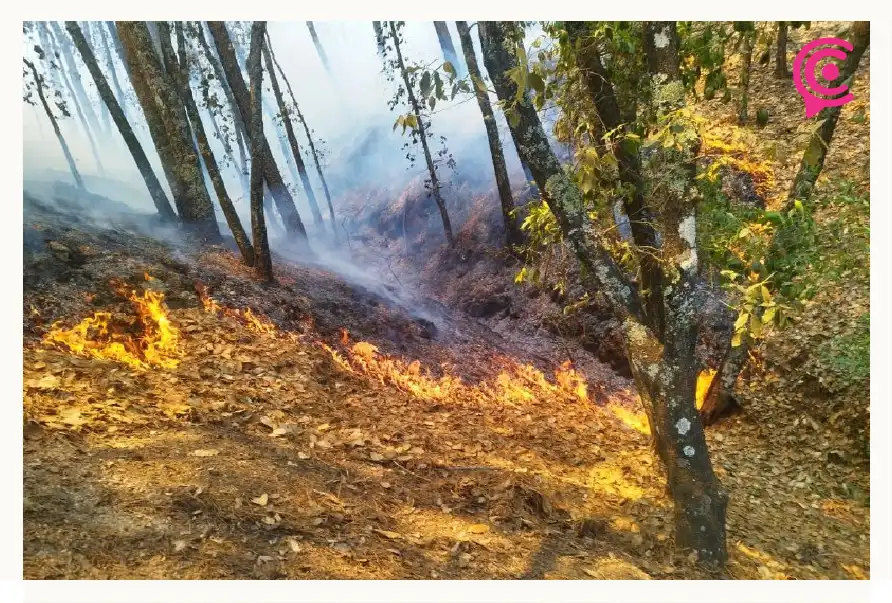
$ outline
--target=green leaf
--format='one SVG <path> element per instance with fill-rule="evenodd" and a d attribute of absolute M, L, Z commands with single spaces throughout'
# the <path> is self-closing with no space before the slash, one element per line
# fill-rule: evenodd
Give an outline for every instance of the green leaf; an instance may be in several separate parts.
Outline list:
<path fill-rule="evenodd" d="M 539 74 L 535 73 L 530 73 L 527 80 L 530 87 L 538 93 L 536 94 L 543 94 L 545 89 L 545 82 Z"/>
<path fill-rule="evenodd" d="M 414 114 L 410 114 L 405 117 L 404 122 L 406 126 L 416 129 L 418 126 L 418 122 L 417 118 Z"/>
<path fill-rule="evenodd" d="M 746 324 L 749 319 L 750 314 L 746 313 L 741 313 L 736 321 L 734 326 L 735 330 L 739 330 L 743 328 Z"/>
<path fill-rule="evenodd" d="M 431 96 L 429 99 L 429 104 L 431 111 L 433 111 L 437 100 L 435 97 Z"/>
<path fill-rule="evenodd" d="M 456 73 L 455 69 L 451 62 L 446 60 L 443 64 L 443 70 L 450 75 L 450 76 L 455 77 Z"/>
<path fill-rule="evenodd" d="M 519 126 L 520 122 L 520 117 L 518 112 L 512 109 L 512 110 L 506 112 L 506 117 L 508 122 L 511 127 L 515 128 Z"/>
<path fill-rule="evenodd" d="M 480 92 L 486 93 L 487 89 L 486 85 L 481 78 L 473 74 L 472 78 L 475 86 Z"/>
<path fill-rule="evenodd" d="M 444 89 L 444 85 L 439 75 L 439 72 L 434 72 L 435 94 L 438 99 L 443 100 L 447 100 L 445 96 Z"/>
<path fill-rule="evenodd" d="M 769 308 L 764 312 L 762 319 L 763 324 L 768 324 L 772 322 L 775 317 L 776 313 L 776 308 Z"/>
<path fill-rule="evenodd" d="M 429 71 L 425 71 L 421 78 L 420 85 L 420 93 L 423 98 L 426 98 L 430 94 L 431 88 L 431 75 Z"/>

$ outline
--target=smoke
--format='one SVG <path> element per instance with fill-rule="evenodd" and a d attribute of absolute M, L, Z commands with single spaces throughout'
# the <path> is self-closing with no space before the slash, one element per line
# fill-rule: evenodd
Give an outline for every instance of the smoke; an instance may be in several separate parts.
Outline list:
<path fill-rule="evenodd" d="M 403 147 L 410 137 L 392 126 L 405 107 L 389 110 L 388 104 L 398 85 L 385 79 L 371 22 L 315 22 L 316 31 L 327 57 L 328 71 L 323 65 L 304 22 L 268 22 L 273 50 L 289 80 L 318 147 L 324 154 L 324 170 L 338 222 L 342 221 L 347 197 L 366 190 L 369 202 L 364 215 L 375 215 L 375 207 L 392 203 L 409 184 L 427 176 L 421 148 L 411 150 L 417 155 L 414 165 L 410 165 Z M 454 171 L 442 164 L 437 169 L 449 210 L 472 203 L 459 194 L 486 194 L 495 188 L 491 159 L 482 117 L 473 94 L 460 94 L 452 101 L 438 103 L 432 121 L 431 152 L 441 149 L 441 135 L 456 164 Z M 90 190 L 148 214 L 155 209 L 130 154 L 116 128 L 97 139 L 104 173 L 93 156 L 85 131 L 74 110 L 73 98 L 59 83 L 71 116 L 60 119 L 60 126 Z M 388 278 L 354 266 L 346 256 L 330 247 L 332 241 L 314 228 L 304 192 L 293 176 L 268 117 L 263 125 L 273 154 L 310 234 L 317 261 L 350 280 L 389 296 L 398 296 L 392 287 L 379 287 Z M 25 181 L 32 182 L 59 180 L 73 183 L 58 143 L 42 108 L 23 104 Z M 433 22 L 406 22 L 402 32 L 405 42 L 401 47 L 408 63 L 440 65 L 442 53 Z M 123 65 L 115 61 L 116 74 L 127 97 L 127 114 L 162 184 L 170 195 L 158 157 Z M 250 223 L 249 207 L 236 162 L 227 159 L 221 142 L 212 138 L 211 145 L 221 169 L 228 192 L 246 228 Z M 326 219 L 326 229 L 330 232 L 323 190 L 301 126 L 295 119 L 294 126 L 314 192 Z M 524 176 L 503 116 L 496 110 L 501 140 L 512 181 L 518 185 Z M 76 50 L 72 49 L 80 68 L 82 80 L 95 110 L 104 110 L 93 81 Z M 37 61 L 33 46 L 37 37 L 25 35 L 24 55 Z M 264 74 L 264 100 L 272 107 L 278 107 Z M 215 130 L 206 111 L 201 110 L 202 122 L 211 139 Z M 477 31 L 471 24 L 480 67 L 484 69 Z M 461 47 L 454 23 L 448 23 L 454 45 L 459 52 Z M 101 69 L 108 69 L 104 54 L 94 46 Z M 536 28 L 527 31 L 527 45 L 542 33 Z M 217 203 L 221 231 L 229 232 Z M 207 182 L 208 193 L 216 200 L 214 188 Z M 239 157 L 233 137 L 233 156 Z M 279 82 L 288 100 L 284 81 Z M 218 88 L 220 101 L 226 99 Z"/>

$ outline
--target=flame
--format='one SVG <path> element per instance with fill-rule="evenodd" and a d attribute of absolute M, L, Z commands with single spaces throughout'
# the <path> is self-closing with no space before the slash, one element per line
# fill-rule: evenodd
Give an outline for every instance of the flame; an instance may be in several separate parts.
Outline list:
<path fill-rule="evenodd" d="M 64 347 L 77 355 L 117 361 L 137 369 L 145 369 L 151 366 L 172 369 L 178 365 L 177 350 L 179 331 L 170 321 L 163 303 L 163 293 L 146 289 L 140 297 L 135 291 L 125 292 L 118 289 L 133 305 L 135 321 L 113 320 L 110 312 L 97 312 L 91 317 L 86 318 L 69 330 L 59 329 L 57 323 L 45 337 L 45 342 Z"/>
<path fill-rule="evenodd" d="M 416 360 L 408 362 L 382 354 L 378 347 L 368 342 L 360 341 L 348 348 L 346 355 L 321 342 L 315 342 L 327 352 L 338 366 L 347 372 L 366 375 L 383 383 L 388 383 L 420 399 L 439 401 L 452 397 L 469 398 L 511 404 L 519 404 L 539 398 L 558 399 L 570 402 L 588 402 L 587 385 L 583 376 L 574 369 L 570 361 L 564 362 L 555 373 L 555 382 L 550 382 L 541 371 L 529 365 L 521 364 L 507 358 L 496 358 L 497 363 L 503 365 L 503 370 L 490 382 L 484 381 L 475 385 L 465 384 L 460 377 L 447 373 L 440 377 L 435 377 Z M 341 328 L 340 339 L 345 346 L 349 345 L 349 333 Z"/>
<path fill-rule="evenodd" d="M 209 313 L 221 313 L 227 316 L 234 317 L 244 324 L 248 329 L 259 333 L 276 334 L 278 333 L 276 326 L 267 318 L 260 314 L 254 314 L 249 307 L 243 311 L 236 309 L 221 306 L 208 294 L 207 287 L 203 284 L 199 282 L 194 286 L 205 310 Z M 288 335 L 293 338 L 292 333 Z"/>

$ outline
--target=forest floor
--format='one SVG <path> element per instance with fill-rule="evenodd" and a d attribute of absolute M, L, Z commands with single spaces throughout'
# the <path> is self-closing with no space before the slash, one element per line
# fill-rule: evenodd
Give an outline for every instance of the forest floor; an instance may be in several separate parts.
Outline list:
<path fill-rule="evenodd" d="M 279 578 L 302 579 L 689 579 L 863 579 L 869 577 L 869 478 L 866 463 L 838 435 L 832 420 L 808 411 L 813 398 L 800 384 L 802 365 L 771 364 L 745 386 L 745 413 L 724 421 L 706 432 L 713 463 L 730 496 L 728 519 L 729 564 L 719 577 L 674 551 L 671 507 L 631 382 L 591 357 L 563 367 L 562 342 L 543 336 L 515 339 L 433 301 L 403 300 L 397 291 L 359 286 L 323 269 L 277 262 L 277 285 L 261 287 L 230 251 L 199 251 L 134 231 L 149 228 L 137 218 L 81 220 L 83 206 L 47 205 L 25 198 L 24 396 L 24 577 L 28 579 L 134 578 L 153 579 Z M 861 66 L 854 102 L 845 108 L 825 174 L 829 180 L 847 179 L 864 188 L 869 120 L 851 118 L 868 110 L 868 65 Z M 753 114 L 762 102 L 773 107 L 770 125 L 745 132 L 783 148 L 801 148 L 803 107 L 790 81 L 774 81 L 767 67 L 753 72 Z M 864 282 L 858 288 L 828 287 L 808 310 L 816 326 L 768 343 L 790 358 L 811 345 L 827 323 L 853 325 L 869 306 Z M 779 152 L 773 161 L 777 196 L 795 169 L 797 157 Z M 733 131 L 733 106 L 713 101 L 701 109 L 719 127 Z M 864 405 L 846 389 L 832 404 Z"/>

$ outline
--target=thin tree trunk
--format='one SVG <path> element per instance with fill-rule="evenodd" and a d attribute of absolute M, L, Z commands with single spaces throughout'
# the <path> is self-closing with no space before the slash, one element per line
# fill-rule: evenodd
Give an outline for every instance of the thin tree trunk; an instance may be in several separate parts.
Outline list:
<path fill-rule="evenodd" d="M 811 195 L 822 170 L 843 105 L 837 105 L 823 108 L 818 115 L 819 127 L 813 131 L 788 197 L 784 211 L 789 211 L 796 200 L 806 201 Z M 848 55 L 839 75 L 829 87 L 834 88 L 846 84 L 850 90 L 853 79 L 861 59 L 869 44 L 870 34 L 870 22 L 854 22 L 852 29 L 852 42 L 853 49 Z"/>
<path fill-rule="evenodd" d="M 150 163 L 141 145 L 137 139 L 125 115 L 121 104 L 117 100 L 100 69 L 95 56 L 76 22 L 68 20 L 66 27 L 93 79 L 101 98 L 106 105 L 142 176 L 155 206 L 160 216 L 166 221 L 177 221 L 167 196 Z"/>
<path fill-rule="evenodd" d="M 721 364 L 708 389 L 702 406 L 700 410 L 700 415 L 704 425 L 711 425 L 724 416 L 731 413 L 736 408 L 740 409 L 740 404 L 734 394 L 734 388 L 739 376 L 746 364 L 749 350 L 749 343 L 745 336 L 737 347 L 729 344 Z"/>
<path fill-rule="evenodd" d="M 125 70 L 129 79 L 130 75 L 130 69 L 117 32 L 117 27 L 114 21 L 106 21 L 105 23 L 109 33 L 110 39 L 117 55 Z"/>
<path fill-rule="evenodd" d="M 477 87 L 477 81 L 483 81 L 477 62 L 473 43 L 467 21 L 455 21 L 460 41 L 479 107 L 484 120 L 503 217 L 506 231 L 507 243 L 509 247 L 522 244 L 524 239 L 516 217 L 514 213 L 514 202 L 504 156 L 493 111 L 490 102 L 488 92 Z"/>
<path fill-rule="evenodd" d="M 786 79 L 791 75 L 787 68 L 786 54 L 788 31 L 788 23 L 784 21 L 778 21 L 778 28 L 776 52 L 775 77 L 779 79 Z"/>
<path fill-rule="evenodd" d="M 62 134 L 56 119 L 46 99 L 43 89 L 43 79 L 38 72 L 34 64 L 28 60 L 23 58 L 24 63 L 29 67 L 32 73 L 39 99 L 52 126 L 57 139 L 62 149 L 64 155 L 76 184 L 80 190 L 86 191 L 86 187 L 78 170 L 75 161 L 65 140 Z"/>
<path fill-rule="evenodd" d="M 305 132 L 310 150 L 313 157 L 316 169 L 324 190 L 329 211 L 335 242 L 339 241 L 339 237 L 335 221 L 335 217 L 330 192 L 322 170 L 311 132 L 305 119 L 301 112 L 292 88 L 287 76 L 281 66 L 276 59 L 275 54 L 271 46 L 271 41 L 267 30 L 266 39 L 266 45 L 269 50 L 271 58 L 283 80 L 287 88 L 297 116 L 303 127 Z M 290 121 L 290 115 L 286 118 Z"/>
<path fill-rule="evenodd" d="M 91 152 L 96 163 L 98 172 L 103 175 L 105 174 L 98 147 L 96 143 L 94 130 L 91 128 L 82 108 L 81 104 L 70 79 L 69 79 L 66 68 L 60 65 L 59 72 L 62 82 L 68 90 L 76 113 L 84 131 L 91 149 Z M 59 35 L 55 34 L 51 37 L 55 39 L 54 48 L 54 54 L 58 54 L 64 56 L 61 49 L 62 43 L 59 39 Z"/>
<path fill-rule="evenodd" d="M 99 47 L 101 43 L 96 41 L 97 35 L 94 29 L 102 29 L 97 26 L 97 22 L 85 21 L 86 28 L 82 27 L 82 31 L 86 32 L 84 35 L 95 56 L 99 51 Z M 112 130 L 112 119 L 107 107 L 103 102 L 100 102 L 98 108 L 102 122 L 103 131 L 106 136 L 111 138 Z"/>
<path fill-rule="evenodd" d="M 262 145 L 261 152 L 257 157 L 262 161 L 260 167 L 285 224 L 288 234 L 296 239 L 298 243 L 305 243 L 307 238 L 305 229 L 291 195 L 284 183 L 265 136 L 259 143 Z M 238 68 L 235 52 L 224 23 L 217 21 L 213 21 L 206 23 L 214 39 L 223 70 L 239 111 L 244 122 L 249 119 L 251 107 L 250 94 Z M 252 171 L 255 157 L 252 153 Z M 255 141 L 251 140 L 252 148 Z"/>
<path fill-rule="evenodd" d="M 738 121 L 742 125 L 748 122 L 748 104 L 750 75 L 753 47 L 753 37 L 756 31 L 742 31 L 741 51 L 740 81 L 739 88 Z"/>
<path fill-rule="evenodd" d="M 383 29 L 380 21 L 373 21 L 373 27 L 376 38 L 377 47 L 379 56 L 383 57 L 385 50 L 385 39 Z"/>
<path fill-rule="evenodd" d="M 455 240 L 446 206 L 441 194 L 436 169 L 429 149 L 421 110 L 409 80 L 408 75 L 399 44 L 398 35 L 394 22 L 390 21 L 390 27 L 399 66 L 413 112 L 417 121 L 417 128 L 426 162 L 431 179 L 431 190 L 440 212 L 445 234 L 450 247 L 455 247 Z"/>
<path fill-rule="evenodd" d="M 265 160 L 262 156 L 264 136 L 263 132 L 261 90 L 262 81 L 261 52 L 265 21 L 254 21 L 252 29 L 250 55 L 248 61 L 251 89 L 250 101 L 251 109 L 251 151 L 252 155 L 251 182 L 251 203 L 252 233 L 256 252 L 255 259 L 255 269 L 262 279 L 270 283 L 273 279 L 271 256 L 264 219 L 263 202 L 263 179 L 262 166 Z"/>
<path fill-rule="evenodd" d="M 295 184 L 301 180 L 297 167 L 294 161 L 293 155 L 286 137 L 282 133 L 279 127 L 276 119 L 277 113 L 273 110 L 264 98 L 262 105 L 264 116 L 268 122 L 270 128 L 276 135 L 282 156 L 286 163 L 292 179 Z"/>
<path fill-rule="evenodd" d="M 433 21 L 440 47 L 445 60 L 451 63 L 455 69 L 458 77 L 464 77 L 463 69 L 456 51 L 448 28 L 448 24 L 444 21 Z"/>
<path fill-rule="evenodd" d="M 206 135 L 197 105 L 192 94 L 190 83 L 190 68 L 186 53 L 182 22 L 176 22 L 176 29 L 180 67 L 179 84 L 179 89 L 197 139 L 197 143 L 213 186 L 222 211 L 246 265 L 253 266 L 254 262 L 254 250 L 248 237 L 242 226 L 237 212 L 227 192 L 222 176 Z"/>
<path fill-rule="evenodd" d="M 172 81 L 164 71 L 156 55 L 146 22 L 123 22 L 117 22 L 118 32 L 130 67 L 132 83 L 143 110 L 153 140 L 164 167 L 181 221 L 190 229 L 201 242 L 218 243 L 221 239 L 212 203 L 199 164 L 190 129 L 181 100 Z"/>
<path fill-rule="evenodd" d="M 275 70 L 268 46 L 264 43 L 263 50 L 266 67 L 274 94 L 285 129 L 294 161 L 297 165 L 300 179 L 307 196 L 315 224 L 320 229 L 324 230 L 324 221 L 318 206 L 298 144 L 286 106 L 275 74 Z"/>
<path fill-rule="evenodd" d="M 306 24 L 319 57 L 327 73 L 331 74 L 330 68 L 328 62 L 324 49 L 319 39 L 313 23 L 312 21 L 307 21 Z"/>
<path fill-rule="evenodd" d="M 250 191 L 249 174 L 247 162 L 248 150 L 246 148 L 249 144 L 246 128 L 239 109 L 218 58 L 210 47 L 204 33 L 204 24 L 198 21 L 197 34 L 199 43 L 214 72 L 216 78 L 223 91 L 232 115 L 236 141 L 238 146 L 240 163 L 240 180 L 246 198 L 250 198 Z"/>
<path fill-rule="evenodd" d="M 107 28 L 100 23 L 97 27 L 103 48 L 109 72 L 120 107 L 124 114 L 125 119 L 129 121 L 126 108 L 127 102 L 117 76 L 114 60 L 108 38 L 108 33 Z"/>
<path fill-rule="evenodd" d="M 50 23 L 56 34 L 58 46 L 65 61 L 69 71 L 72 88 L 78 98 L 87 121 L 95 133 L 103 133 L 89 97 L 83 85 L 78 66 L 72 52 L 70 43 L 58 23 L 52 20 Z"/>

